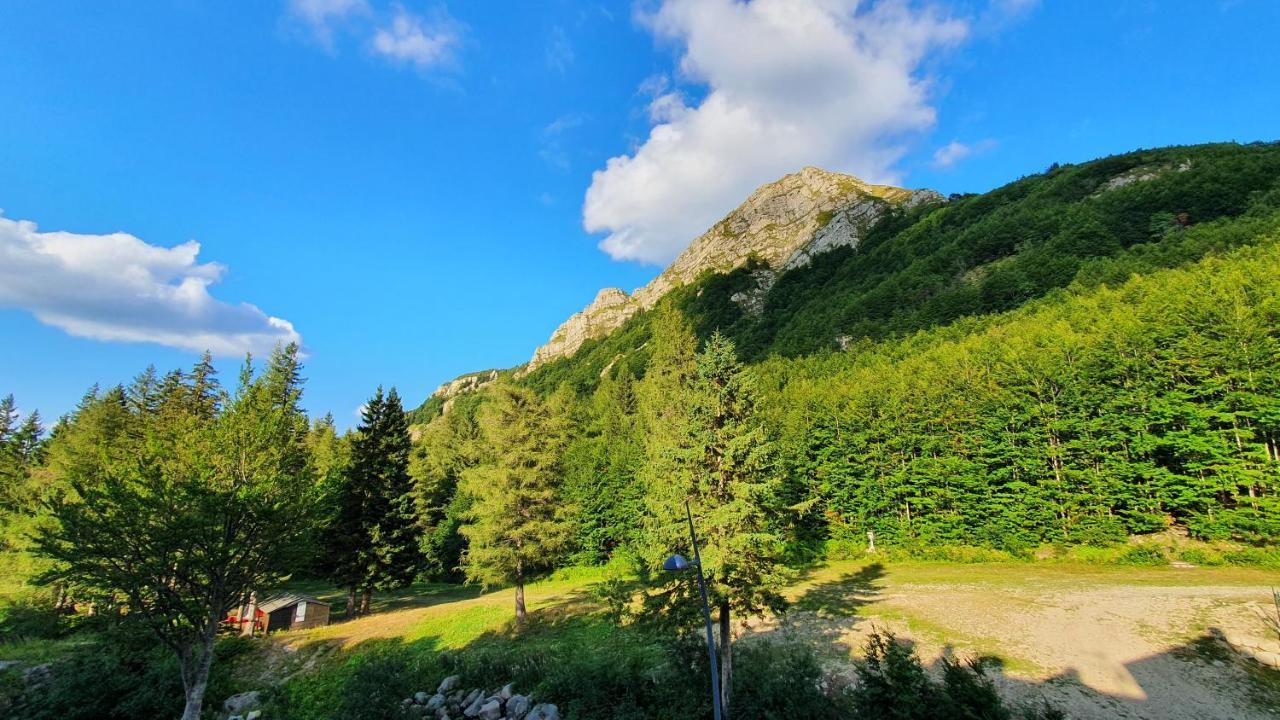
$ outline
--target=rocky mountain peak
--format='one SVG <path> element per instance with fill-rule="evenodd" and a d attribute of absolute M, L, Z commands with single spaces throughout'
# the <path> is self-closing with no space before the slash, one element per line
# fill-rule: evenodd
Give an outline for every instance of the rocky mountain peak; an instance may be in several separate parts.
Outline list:
<path fill-rule="evenodd" d="M 866 231 L 890 206 L 942 198 L 937 193 L 867 183 L 855 177 L 808 166 L 758 188 L 740 205 L 696 239 L 655 279 L 630 295 L 617 288 L 602 289 L 591 304 L 558 327 L 546 345 L 538 348 L 529 364 L 529 370 L 552 359 L 571 355 L 586 341 L 610 333 L 638 311 L 650 308 L 672 289 L 687 284 L 706 271 L 728 272 L 745 265 L 755 257 L 770 270 L 756 275 L 762 298 L 778 271 L 806 264 L 815 253 L 844 245 L 855 245 Z M 760 298 L 744 298 L 744 307 L 755 309 Z"/>

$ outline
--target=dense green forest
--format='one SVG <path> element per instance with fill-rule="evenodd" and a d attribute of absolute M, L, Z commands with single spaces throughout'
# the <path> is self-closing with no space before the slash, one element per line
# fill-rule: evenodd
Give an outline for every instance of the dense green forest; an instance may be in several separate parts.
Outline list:
<path fill-rule="evenodd" d="M 634 399 L 653 363 L 655 318 L 669 308 L 682 314 L 701 341 L 718 331 L 735 341 L 761 391 L 760 406 L 779 449 L 775 470 L 782 479 L 781 522 L 797 552 L 826 540 L 862 541 L 869 529 L 888 542 L 912 546 L 974 544 L 1021 552 L 1045 543 L 1109 544 L 1131 535 L 1178 527 L 1197 537 L 1264 544 L 1280 534 L 1276 510 L 1278 360 L 1274 242 L 1280 225 L 1280 146 L 1228 144 L 1142 151 L 1047 171 L 993 191 L 893 215 L 874 227 L 861 247 L 834 250 L 778 278 L 759 317 L 748 316 L 728 298 L 749 284 L 752 268 L 703 278 L 574 355 L 543 366 L 519 381 L 546 393 L 568 386 L 579 400 L 573 413 L 577 431 L 565 455 L 565 494 L 583 510 L 577 529 L 580 557 L 604 558 L 636 533 L 643 491 L 633 479 L 643 471 L 645 425 Z M 453 455 L 468 442 L 464 427 L 484 399 L 470 396 L 453 413 L 428 423 L 419 454 Z M 433 488 L 447 483 L 448 469 L 437 465 Z"/>
<path fill-rule="evenodd" d="M 1044 546 L 1121 545 L 1129 536 L 1172 531 L 1215 544 L 1219 560 L 1274 563 L 1280 514 L 1280 144 L 1224 144 L 1142 151 L 1047 171 L 993 190 L 888 215 L 857 248 L 837 249 L 777 278 L 759 315 L 748 315 L 729 298 L 754 282 L 750 267 L 678 289 L 613 333 L 526 375 L 505 371 L 497 383 L 406 413 L 395 390 L 373 394 L 358 429 L 339 435 L 331 419 L 306 420 L 297 348 L 281 349 L 261 367 L 248 360 L 233 389 L 221 386 L 207 357 L 189 371 L 145 371 L 128 384 L 92 390 L 45 434 L 38 416 L 18 417 L 12 397 L 0 403 L 0 530 L 4 636 L 40 635 L 42 621 L 61 627 L 69 610 L 91 606 L 98 621 L 121 611 L 146 622 L 178 660 L 190 717 L 198 716 L 223 614 L 286 576 L 324 578 L 348 593 L 348 616 L 368 611 L 371 596 L 423 578 L 514 585 L 558 567 L 618 561 L 649 571 L 683 543 L 684 502 L 690 502 L 706 534 L 703 559 L 721 621 L 783 607 L 780 590 L 797 564 L 822 554 L 860 552 L 870 531 L 889 553 L 977 546 L 1027 558 Z M 657 580 L 644 610 L 689 621 L 688 585 Z M 24 609 L 33 603 L 55 608 L 55 619 Z"/>

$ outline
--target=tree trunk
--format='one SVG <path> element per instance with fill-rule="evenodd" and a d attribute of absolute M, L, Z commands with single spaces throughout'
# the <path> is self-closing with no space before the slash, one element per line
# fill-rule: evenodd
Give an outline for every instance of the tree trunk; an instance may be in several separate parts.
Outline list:
<path fill-rule="evenodd" d="M 719 611 L 719 632 L 720 638 L 719 659 L 722 717 L 727 718 L 732 717 L 730 707 L 732 688 L 732 644 L 729 600 L 721 600 Z"/>
<path fill-rule="evenodd" d="M 363 616 L 369 613 L 371 601 L 371 589 L 365 588 L 361 595 L 359 610 L 359 614 Z"/>
<path fill-rule="evenodd" d="M 515 615 L 517 628 L 524 625 L 527 615 L 525 602 L 524 585 L 524 579 L 521 571 L 517 570 L 515 581 Z"/>
<path fill-rule="evenodd" d="M 256 627 L 256 617 L 258 605 L 256 592 L 251 592 L 249 602 L 240 615 L 241 635 L 253 637 Z"/>
<path fill-rule="evenodd" d="M 354 617 L 357 607 L 356 600 L 357 594 L 357 590 L 355 586 L 352 586 L 349 590 L 346 606 L 345 618 L 349 620 Z"/>
<path fill-rule="evenodd" d="M 191 652 L 179 657 L 185 692 L 185 704 L 182 720 L 199 720 L 208 683 L 214 652 L 214 645 L 216 640 L 217 622 L 211 622 L 205 633 L 200 647 Z"/>

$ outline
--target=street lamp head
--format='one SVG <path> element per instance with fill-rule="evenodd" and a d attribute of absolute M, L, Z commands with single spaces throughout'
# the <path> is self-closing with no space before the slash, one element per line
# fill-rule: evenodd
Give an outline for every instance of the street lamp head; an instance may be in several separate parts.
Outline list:
<path fill-rule="evenodd" d="M 674 554 L 666 559 L 663 564 L 663 570 L 669 572 L 678 572 L 690 569 L 693 565 L 685 558 L 679 554 Z"/>

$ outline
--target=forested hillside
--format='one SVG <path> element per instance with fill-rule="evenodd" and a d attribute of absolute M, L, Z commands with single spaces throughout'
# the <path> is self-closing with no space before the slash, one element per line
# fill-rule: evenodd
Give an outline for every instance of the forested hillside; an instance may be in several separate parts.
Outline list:
<path fill-rule="evenodd" d="M 829 538 L 863 542 L 869 529 L 887 542 L 915 546 L 970 544 L 1020 551 L 1045 543 L 1111 544 L 1127 536 L 1177 527 L 1201 538 L 1266 543 L 1280 533 L 1275 512 L 1280 348 L 1277 344 L 1276 232 L 1280 219 L 1280 145 L 1204 145 L 1143 151 L 1048 171 L 995 190 L 888 216 L 857 249 L 840 248 L 778 278 L 760 314 L 752 317 L 728 298 L 752 284 L 752 268 L 710 276 L 668 295 L 656 311 L 635 316 L 616 332 L 518 380 L 544 393 L 571 397 L 572 438 L 564 455 L 564 496 L 577 510 L 578 558 L 602 558 L 640 532 L 648 422 L 638 400 L 666 340 L 655 338 L 654 322 L 667 311 L 678 314 L 700 341 L 718 329 L 735 342 L 760 390 L 759 405 L 778 450 L 772 470 L 780 481 L 774 517 L 797 552 Z M 461 547 L 448 539 L 467 500 L 449 491 L 477 455 L 479 394 L 424 426 L 417 465 L 430 490 L 429 516 L 435 547 Z"/>
<path fill-rule="evenodd" d="M 751 266 L 726 275 L 709 275 L 669 297 L 687 316 L 702 339 L 718 328 L 734 339 L 744 360 L 757 360 L 770 355 L 796 356 L 832 350 L 854 341 L 899 336 L 967 317 L 1002 312 L 1076 281 L 1087 285 L 1122 282 L 1130 275 L 1192 261 L 1206 253 L 1250 242 L 1258 228 L 1249 224 L 1223 226 L 1218 231 L 1186 233 L 1219 219 L 1263 214 L 1280 203 L 1280 143 L 1220 144 L 1144 150 L 1076 165 L 1054 167 L 992 191 L 887 214 L 856 248 L 838 248 L 817 256 L 810 265 L 783 273 L 765 297 L 763 312 L 753 316 L 729 298 L 754 286 Z M 581 389 L 592 387 L 603 369 L 616 360 L 628 364 L 637 375 L 643 375 L 646 322 L 640 315 L 608 337 L 586 343 L 576 355 L 539 368 L 527 381 L 547 391 L 567 380 Z"/>

